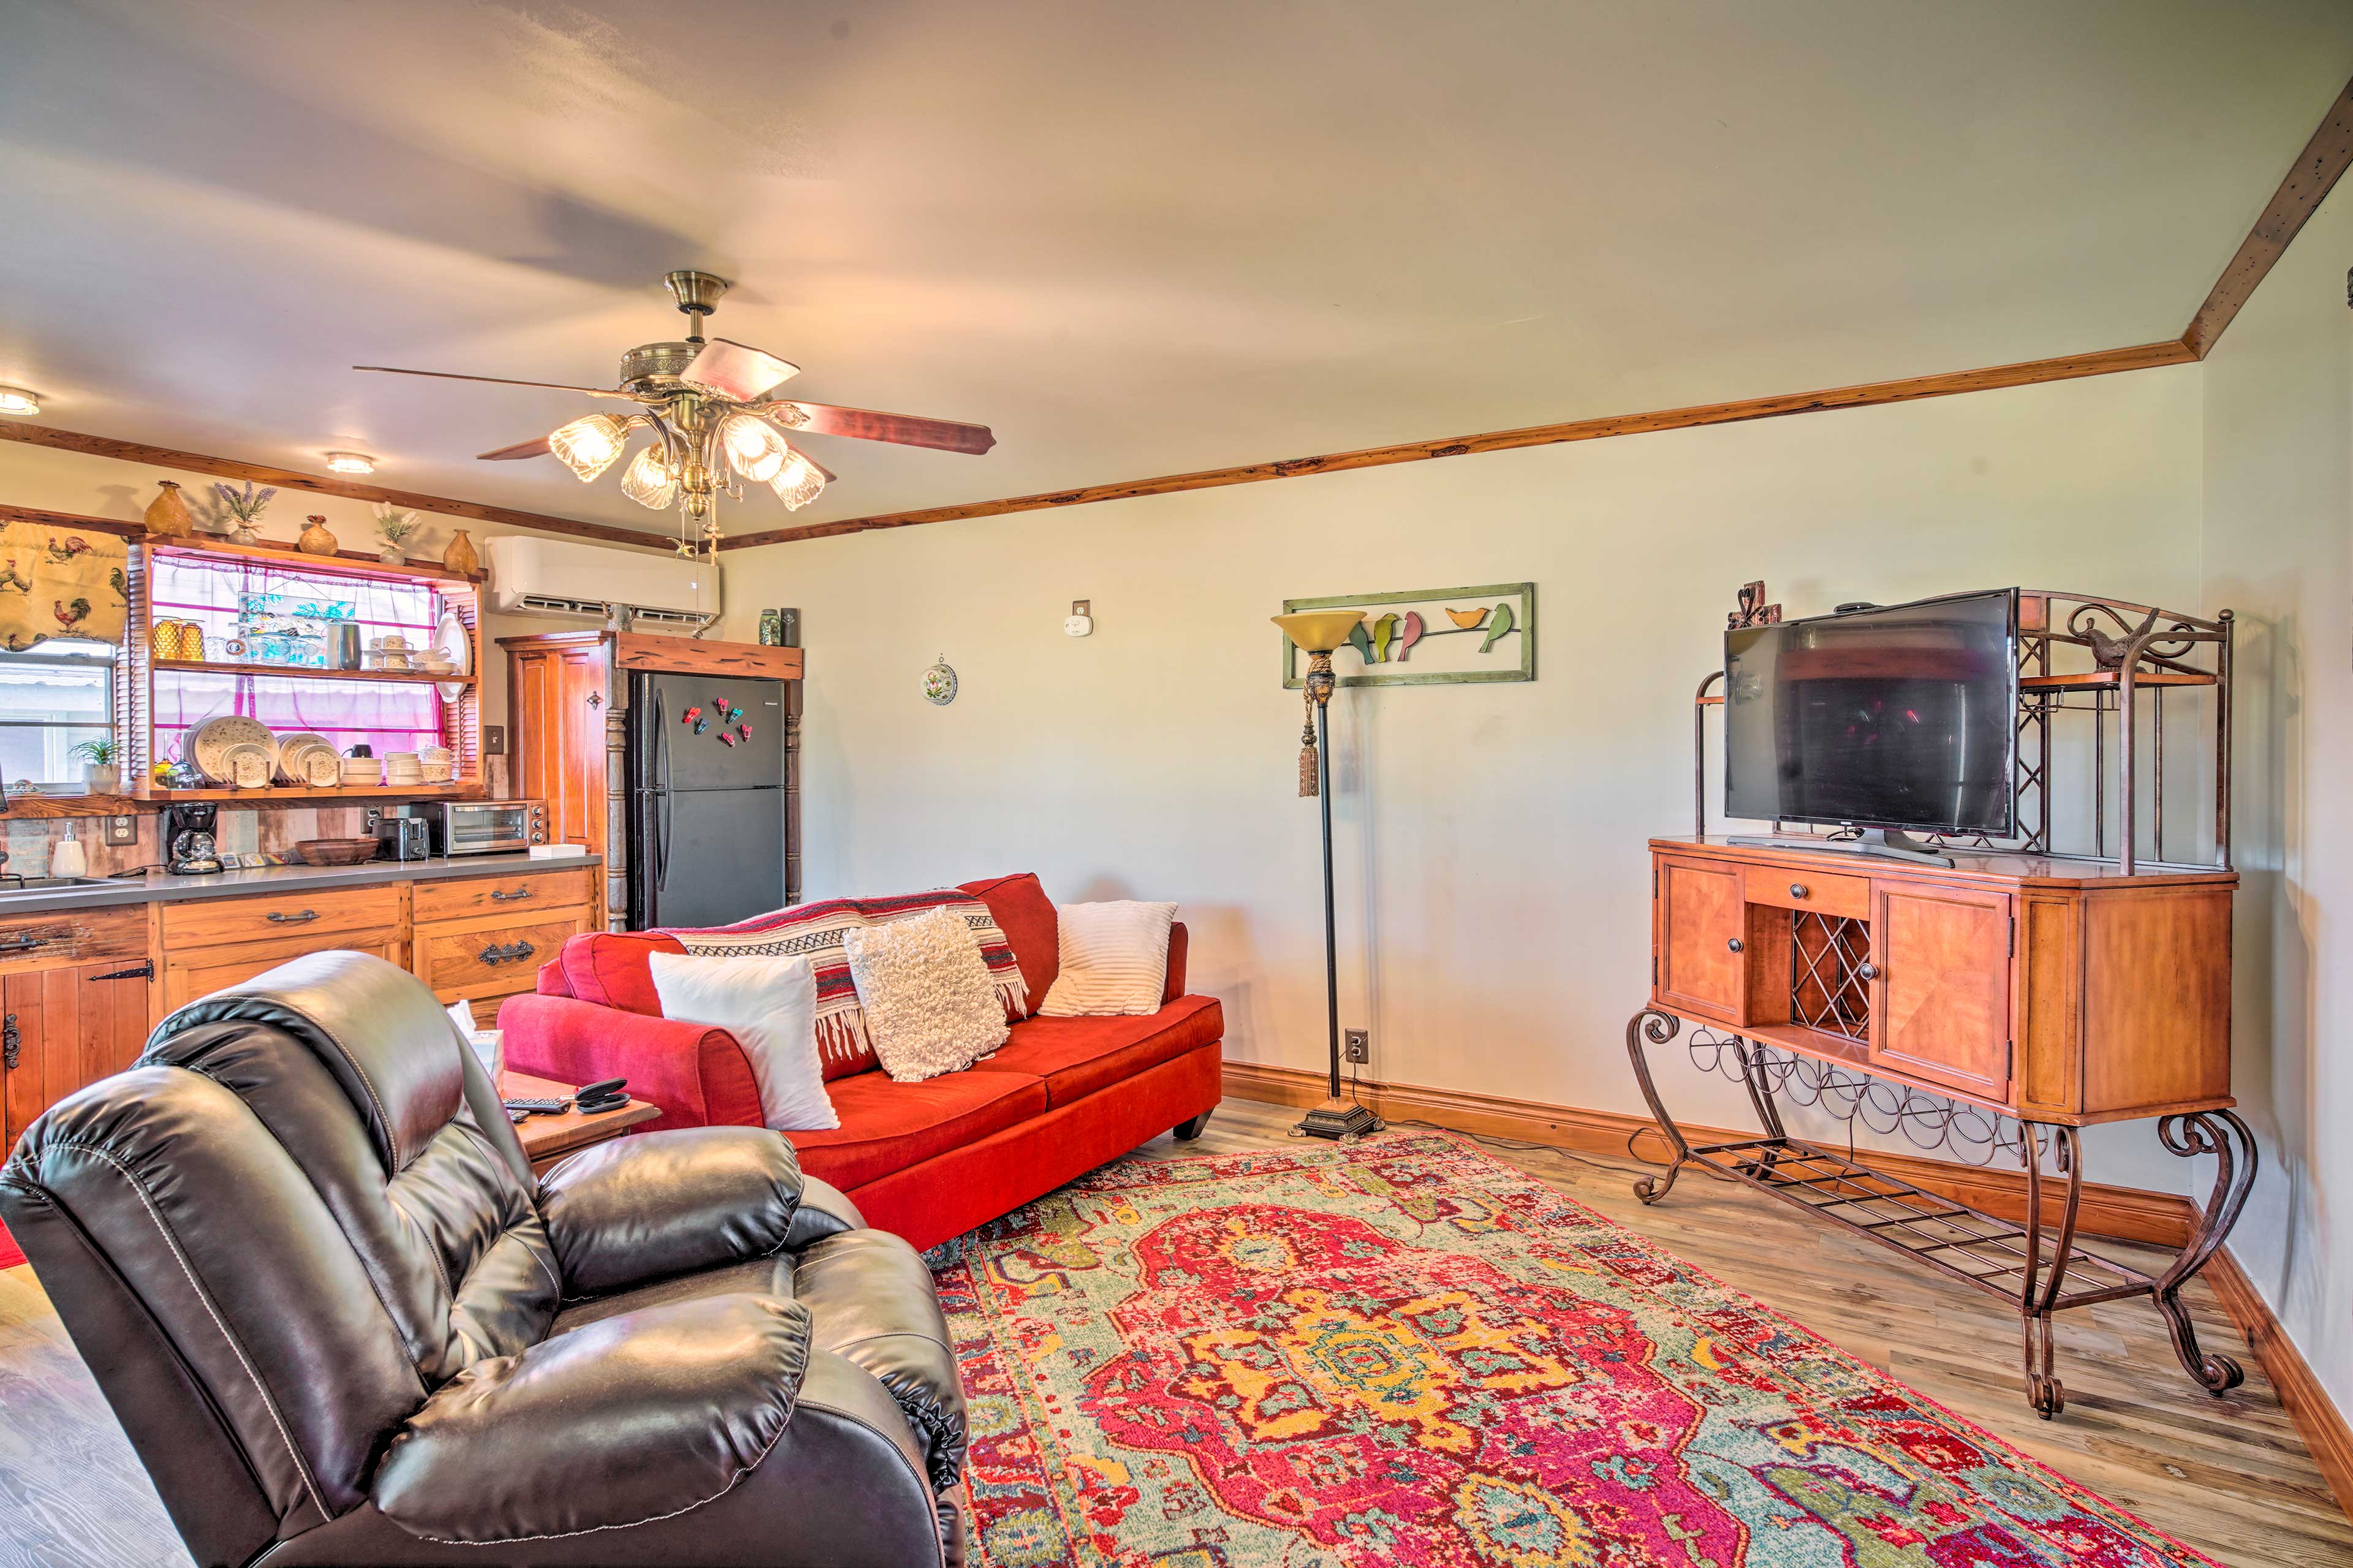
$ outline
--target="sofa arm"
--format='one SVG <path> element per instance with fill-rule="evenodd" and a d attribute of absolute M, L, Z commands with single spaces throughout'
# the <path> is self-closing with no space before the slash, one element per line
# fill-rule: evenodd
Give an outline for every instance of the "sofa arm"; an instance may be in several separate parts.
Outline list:
<path fill-rule="evenodd" d="M 645 1282 L 778 1252 L 789 1239 L 804 1184 L 795 1150 L 782 1135 L 760 1128 L 690 1128 L 607 1141 L 561 1161 L 540 1180 L 540 1206 L 567 1299 L 605 1295 Z"/>
<path fill-rule="evenodd" d="M 760 1126 L 758 1093 L 739 1042 L 723 1028 L 629 1013 L 565 997 L 531 994 L 509 997 L 497 1014 L 508 1068 L 575 1086 L 624 1077 L 633 1096 L 659 1107 L 662 1113 L 656 1125 L 665 1129 L 713 1125 Z"/>
<path fill-rule="evenodd" d="M 774 1297 L 730 1295 L 644 1309 L 538 1342 L 519 1354 L 479 1362 L 435 1392 L 395 1436 L 372 1485 L 373 1499 L 385 1515 L 409 1531 L 440 1541 L 481 1543 L 626 1527 L 672 1515 L 712 1500 L 761 1462 L 791 1421 L 811 1353 L 812 1321 L 807 1307 Z"/>

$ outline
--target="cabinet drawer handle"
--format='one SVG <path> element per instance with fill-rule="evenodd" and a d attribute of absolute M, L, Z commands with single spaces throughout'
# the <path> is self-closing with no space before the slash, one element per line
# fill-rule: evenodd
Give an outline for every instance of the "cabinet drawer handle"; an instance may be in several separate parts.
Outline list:
<path fill-rule="evenodd" d="M 1810 889 L 1805 884 L 1793 882 L 1789 885 L 1788 891 L 1791 898 L 1802 900 L 1810 896 Z"/>
<path fill-rule="evenodd" d="M 1858 966 L 1856 973 L 1858 977 L 1866 982 L 1873 981 L 1881 976 L 1882 971 L 1873 963 L 1866 961 Z"/>
<path fill-rule="evenodd" d="M 320 918 L 318 911 L 307 909 L 297 912 L 269 911 L 266 918 L 272 923 L 302 923 Z"/>
<path fill-rule="evenodd" d="M 502 901 L 528 899 L 533 896 L 533 890 L 528 886 L 512 890 L 493 890 L 489 897 L 494 901 Z"/>
<path fill-rule="evenodd" d="M 1727 940 L 1727 950 L 1735 953 L 1738 953 L 1744 952 L 1744 944 L 1741 939 L 1736 937 Z"/>
<path fill-rule="evenodd" d="M 520 940 L 509 944 L 494 944 L 488 946 L 478 955 L 480 962 L 488 966 L 494 966 L 503 963 L 525 961 L 535 953 L 535 947 L 526 940 Z"/>

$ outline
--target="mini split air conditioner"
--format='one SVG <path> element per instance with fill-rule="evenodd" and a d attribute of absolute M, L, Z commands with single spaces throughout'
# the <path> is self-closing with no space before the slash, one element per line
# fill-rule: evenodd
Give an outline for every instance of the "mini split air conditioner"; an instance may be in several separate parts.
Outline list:
<path fill-rule="evenodd" d="M 661 556 L 530 536 L 495 536 L 489 541 L 489 607 L 496 612 L 607 617 L 627 609 L 637 621 L 700 627 L 721 611 L 720 571 L 715 562 Z"/>

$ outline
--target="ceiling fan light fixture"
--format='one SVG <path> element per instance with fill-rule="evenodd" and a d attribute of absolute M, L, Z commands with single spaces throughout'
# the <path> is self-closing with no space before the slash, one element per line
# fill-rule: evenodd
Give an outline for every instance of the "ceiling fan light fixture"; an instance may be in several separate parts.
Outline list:
<path fill-rule="evenodd" d="M 642 449 L 624 473 L 620 482 L 623 492 L 639 504 L 654 510 L 666 510 L 677 501 L 680 482 L 667 461 L 663 447 L 658 444 Z"/>
<path fill-rule="evenodd" d="M 801 454 L 787 447 L 789 456 L 769 480 L 772 489 L 788 510 L 797 510 L 817 499 L 826 486 L 825 475 Z"/>
<path fill-rule="evenodd" d="M 41 411 L 37 395 L 27 389 L 13 386 L 0 386 L 0 414 L 17 416 L 36 416 Z"/>
<path fill-rule="evenodd" d="M 624 448 L 626 426 L 611 415 L 596 413 L 571 421 L 551 433 L 547 439 L 550 451 L 565 464 L 583 483 L 595 480 L 618 459 Z"/>
<path fill-rule="evenodd" d="M 376 460 L 367 455 L 346 451 L 329 451 L 324 454 L 325 466 L 334 473 L 364 475 L 374 473 Z"/>
<path fill-rule="evenodd" d="M 743 478 L 754 483 L 769 481 L 786 466 L 791 452 L 781 434 L 765 419 L 747 412 L 730 413 L 721 423 L 719 436 L 731 464 Z"/>

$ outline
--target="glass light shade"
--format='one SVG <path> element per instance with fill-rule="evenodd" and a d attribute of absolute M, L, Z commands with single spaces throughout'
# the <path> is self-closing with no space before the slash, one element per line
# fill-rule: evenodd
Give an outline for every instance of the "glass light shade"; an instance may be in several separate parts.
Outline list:
<path fill-rule="evenodd" d="M 1330 652 L 1347 642 L 1351 632 L 1362 622 L 1362 612 L 1356 610 L 1324 610 L 1295 613 L 1270 617 L 1300 650 L 1314 654 Z"/>
<path fill-rule="evenodd" d="M 816 499 L 823 490 L 827 482 L 824 474 L 802 454 L 788 449 L 788 458 L 769 481 L 774 491 L 788 510 L 797 510 Z"/>
<path fill-rule="evenodd" d="M 28 390 L 12 386 L 0 386 L 0 414 L 28 416 L 37 415 L 40 409 L 37 395 Z"/>
<path fill-rule="evenodd" d="M 666 463 L 663 446 L 658 443 L 640 451 L 622 476 L 621 488 L 628 498 L 651 510 L 661 510 L 669 509 L 678 500 L 679 481 Z"/>
<path fill-rule="evenodd" d="M 792 455 L 783 435 L 760 416 L 740 412 L 728 415 L 720 426 L 720 438 L 735 470 L 748 481 L 770 482 L 786 464 Z"/>
<path fill-rule="evenodd" d="M 326 466 L 334 473 L 366 474 L 374 471 L 375 465 L 374 458 L 364 454 L 343 451 L 331 451 L 325 454 Z"/>
<path fill-rule="evenodd" d="M 622 422 L 610 415 L 597 412 L 572 421 L 553 431 L 547 438 L 550 450 L 584 482 L 595 480 L 623 454 L 626 429 Z"/>

